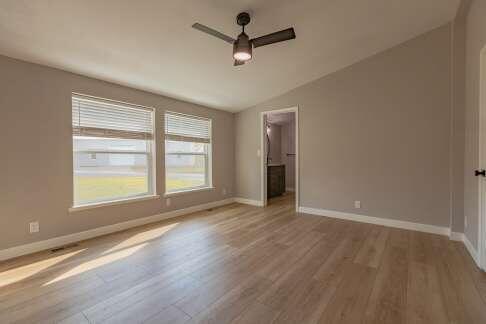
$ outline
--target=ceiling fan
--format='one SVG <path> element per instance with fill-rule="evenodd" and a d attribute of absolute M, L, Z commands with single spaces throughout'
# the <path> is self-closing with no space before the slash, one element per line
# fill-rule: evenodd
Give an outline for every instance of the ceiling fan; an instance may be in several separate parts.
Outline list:
<path fill-rule="evenodd" d="M 293 28 L 290 28 L 252 39 L 251 40 L 245 32 L 245 26 L 250 23 L 250 15 L 246 12 L 238 13 L 236 20 L 238 25 L 242 26 L 242 33 L 235 39 L 209 27 L 198 23 L 193 24 L 192 27 L 229 43 L 233 45 L 233 50 L 234 66 L 243 65 L 252 58 L 252 50 L 255 48 L 279 42 L 295 39 L 296 35 Z"/>

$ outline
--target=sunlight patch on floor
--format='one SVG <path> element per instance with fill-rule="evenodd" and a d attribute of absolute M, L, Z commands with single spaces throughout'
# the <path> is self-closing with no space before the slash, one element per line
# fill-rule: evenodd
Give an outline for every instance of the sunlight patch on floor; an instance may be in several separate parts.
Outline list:
<path fill-rule="evenodd" d="M 42 285 L 47 286 L 51 284 L 95 269 L 100 267 L 122 259 L 127 257 L 135 253 L 146 246 L 147 242 L 142 244 L 125 249 L 106 255 L 101 256 L 83 263 L 69 270 L 63 274 L 50 281 Z"/>
<path fill-rule="evenodd" d="M 53 257 L 37 262 L 31 263 L 27 265 L 11 269 L 0 273 L 0 287 L 6 286 L 13 283 L 18 282 L 22 280 L 30 277 L 61 262 L 87 249 L 82 249 L 77 251 L 76 251 Z"/>
<path fill-rule="evenodd" d="M 120 250 L 152 240 L 160 237 L 180 224 L 178 223 L 169 224 L 164 226 L 142 232 L 134 235 L 111 248 L 102 253 L 103 255 L 111 253 Z"/>

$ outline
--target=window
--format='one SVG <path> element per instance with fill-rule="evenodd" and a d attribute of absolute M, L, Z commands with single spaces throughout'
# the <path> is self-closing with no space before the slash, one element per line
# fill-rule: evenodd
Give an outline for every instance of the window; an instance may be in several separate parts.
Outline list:
<path fill-rule="evenodd" d="M 153 110 L 144 107 L 78 95 L 73 95 L 72 100 L 73 158 L 74 206 L 79 206 L 143 196 L 153 195 L 155 186 L 153 178 Z"/>
<path fill-rule="evenodd" d="M 166 192 L 169 193 L 199 189 L 212 187 L 211 170 L 211 120 L 203 118 L 170 112 L 165 113 L 165 159 L 166 181 Z"/>

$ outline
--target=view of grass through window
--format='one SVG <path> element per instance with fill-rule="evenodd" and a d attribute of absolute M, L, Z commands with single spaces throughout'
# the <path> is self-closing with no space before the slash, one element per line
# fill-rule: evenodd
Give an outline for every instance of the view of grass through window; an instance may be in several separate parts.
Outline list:
<path fill-rule="evenodd" d="M 114 200 L 150 194 L 149 174 L 150 142 L 143 140 L 95 138 L 75 136 L 73 140 L 74 150 L 74 199 L 75 205 L 82 205 L 97 202 Z M 168 192 L 178 191 L 204 187 L 208 186 L 207 174 L 208 144 L 199 143 L 172 141 L 166 141 L 166 187 Z"/>
<path fill-rule="evenodd" d="M 74 180 L 75 186 L 78 190 L 75 191 L 75 201 L 88 201 L 109 200 L 115 198 L 129 197 L 139 195 L 147 192 L 147 177 L 126 176 L 126 177 L 121 176 L 113 177 L 91 176 L 75 176 Z"/>
<path fill-rule="evenodd" d="M 206 187 L 208 186 L 207 168 L 208 154 L 208 144 L 203 143 L 199 143 L 179 141 L 171 141 L 167 140 L 165 148 L 166 150 L 166 191 L 171 192 Z"/>
<path fill-rule="evenodd" d="M 149 194 L 151 190 L 149 185 L 150 145 L 149 141 L 129 139 L 114 139 L 79 137 L 74 137 L 74 199 L 76 206 L 88 203 L 120 199 Z"/>

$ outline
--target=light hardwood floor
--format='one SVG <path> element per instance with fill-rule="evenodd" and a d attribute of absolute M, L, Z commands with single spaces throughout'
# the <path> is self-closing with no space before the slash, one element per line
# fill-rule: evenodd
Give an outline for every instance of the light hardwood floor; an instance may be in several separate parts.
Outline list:
<path fill-rule="evenodd" d="M 486 323 L 486 275 L 478 271 L 462 244 L 449 241 L 446 237 L 295 213 L 292 195 L 271 201 L 269 207 L 263 208 L 234 204 L 82 242 L 76 246 L 55 252 L 48 251 L 0 263 L 0 323 L 187 323 L 466 323 Z"/>

